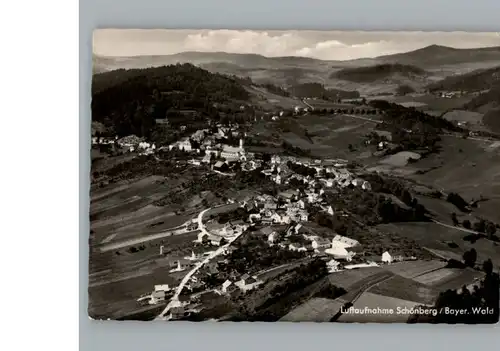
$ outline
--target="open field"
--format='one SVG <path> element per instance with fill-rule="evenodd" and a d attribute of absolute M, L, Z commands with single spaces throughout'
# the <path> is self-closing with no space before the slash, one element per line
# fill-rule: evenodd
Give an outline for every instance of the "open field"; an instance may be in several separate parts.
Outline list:
<path fill-rule="evenodd" d="M 475 127 L 478 125 L 482 124 L 482 120 L 483 114 L 476 112 L 469 111 L 463 110 L 453 110 L 443 115 L 443 118 L 450 121 L 459 122 L 466 122 Z"/>
<path fill-rule="evenodd" d="M 253 99 L 254 103 L 258 104 L 258 105 L 267 110 L 272 110 L 276 108 L 291 109 L 297 106 L 302 107 L 307 107 L 300 99 L 296 98 L 282 96 L 271 93 L 266 89 L 253 85 L 250 87 L 245 88 L 254 96 Z"/>
<path fill-rule="evenodd" d="M 119 273 L 124 270 L 133 269 L 138 263 L 158 259 L 160 251 L 160 246 L 164 246 L 164 253 L 168 254 L 173 251 L 179 255 L 186 254 L 190 254 L 193 247 L 193 242 L 197 237 L 197 231 L 186 234 L 161 238 L 146 242 L 142 245 L 137 245 L 125 248 L 109 251 L 102 252 L 97 248 L 91 247 L 90 258 L 89 272 L 93 273 L 106 270 L 111 269 L 113 273 Z"/>
<path fill-rule="evenodd" d="M 441 291 L 444 291 L 448 289 L 459 289 L 463 286 L 472 284 L 484 276 L 484 272 L 477 271 L 470 269 L 458 269 L 445 268 L 416 277 L 414 280 L 423 284 L 431 286 Z"/>
<path fill-rule="evenodd" d="M 394 103 L 405 104 L 409 103 L 413 104 L 417 103 L 419 104 L 418 109 L 428 112 L 429 111 L 445 112 L 451 109 L 459 109 L 473 98 L 473 96 L 468 96 L 448 98 L 444 98 L 430 94 L 417 94 L 414 96 L 397 96 L 392 99 Z"/>
<path fill-rule="evenodd" d="M 91 202 L 95 202 L 99 200 L 103 200 L 108 197 L 110 197 L 119 193 L 122 192 L 130 191 L 134 189 L 140 189 L 146 186 L 153 184 L 157 181 L 162 181 L 165 177 L 155 176 L 151 176 L 133 182 L 125 181 L 115 184 L 111 184 L 103 188 L 96 189 L 92 191 L 90 196 Z"/>
<path fill-rule="evenodd" d="M 500 154 L 497 149 L 489 152 L 485 152 L 495 142 L 484 142 L 447 136 L 443 136 L 441 143 L 442 147 L 441 152 L 436 155 L 431 155 L 421 160 L 412 166 L 422 170 L 435 168 L 423 174 L 414 174 L 409 176 L 424 184 L 430 185 L 448 192 L 458 192 L 465 200 L 478 199 L 482 195 L 490 200 L 483 202 L 475 212 L 495 222 L 500 222 L 500 213 L 497 209 L 500 205 Z"/>
<path fill-rule="evenodd" d="M 130 183 L 111 185 L 93 192 L 91 197 L 90 214 L 91 221 L 90 226 L 92 233 L 92 242 L 111 242 L 142 235 L 160 233 L 183 224 L 196 216 L 198 212 L 202 210 L 202 200 L 200 196 L 186 197 L 184 204 L 176 204 L 161 206 L 156 206 L 155 202 L 168 196 L 180 184 L 181 180 L 152 176 Z M 186 205 L 186 211 L 178 212 L 182 205 Z M 211 193 L 205 193 L 203 197 L 210 198 Z"/>
<path fill-rule="evenodd" d="M 277 122 L 258 123 L 253 126 L 253 131 L 259 134 L 260 138 L 272 140 L 277 143 L 277 147 L 260 147 L 250 146 L 248 150 L 257 152 L 261 149 L 267 152 L 277 152 L 282 150 L 280 146 L 283 140 L 293 145 L 310 151 L 312 157 L 321 158 L 340 158 L 349 160 L 353 160 L 357 159 L 366 162 L 370 161 L 371 154 L 365 145 L 366 135 L 373 131 L 373 128 L 376 124 L 376 116 L 363 117 L 338 114 L 320 115 L 307 114 L 302 116 L 288 117 L 284 118 Z M 294 128 L 287 128 L 283 131 L 282 125 L 289 125 Z M 379 161 L 377 157 L 371 159 L 372 163 Z M 305 130 L 310 138 L 310 140 L 305 137 Z M 353 146 L 350 150 L 349 145 Z"/>
<path fill-rule="evenodd" d="M 91 168 L 92 166 L 92 172 L 103 172 L 110 169 L 115 166 L 122 163 L 129 161 L 137 156 L 133 154 L 126 154 L 115 156 L 110 157 L 104 154 L 98 152 L 95 154 L 101 156 L 94 159 L 94 157 L 92 158 L 93 162 Z"/>
<path fill-rule="evenodd" d="M 361 310 L 367 308 L 371 310 L 382 309 L 392 309 L 394 313 L 367 313 L 369 314 L 355 313 L 351 314 L 347 313 L 343 314 L 338 320 L 338 322 L 353 323 L 404 323 L 408 320 L 409 316 L 408 314 L 398 313 L 398 308 L 403 309 L 405 308 L 410 309 L 418 305 L 418 303 L 411 301 L 407 301 L 400 299 L 384 296 L 368 292 L 364 292 L 354 304 L 353 308 Z"/>
<path fill-rule="evenodd" d="M 128 249 L 124 249 L 117 251 L 110 251 L 102 253 L 91 252 L 89 282 L 89 313 L 96 318 L 104 317 L 109 318 L 121 318 L 126 315 L 140 312 L 143 308 L 135 301 L 140 295 L 152 291 L 154 284 L 167 284 L 174 286 L 178 284 L 184 274 L 168 273 L 173 267 L 173 262 L 191 254 L 191 251 L 199 252 L 202 247 L 196 248 L 192 242 L 196 237 L 196 231 L 194 233 L 159 239 L 145 243 L 142 247 L 133 252 Z M 163 256 L 159 255 L 161 244 L 165 247 Z"/>
<path fill-rule="evenodd" d="M 329 322 L 332 317 L 337 313 L 343 305 L 340 301 L 323 298 L 313 298 L 300 305 L 281 318 L 280 321 L 293 322 Z"/>
<path fill-rule="evenodd" d="M 426 196 L 416 195 L 415 198 L 419 201 L 417 202 L 421 204 L 433 215 L 435 219 L 445 223 L 452 224 L 451 214 L 455 212 L 460 220 L 460 212 L 456 206 L 448 202 L 444 199 L 438 199 Z"/>
<path fill-rule="evenodd" d="M 386 272 L 380 267 L 369 267 L 369 268 L 346 270 L 339 272 L 332 273 L 328 277 L 332 285 L 338 286 L 343 288 L 349 291 L 352 287 L 356 287 L 358 285 L 363 285 L 363 282 L 379 276 L 385 275 Z"/>
<path fill-rule="evenodd" d="M 478 240 L 473 244 L 462 239 L 467 235 L 471 235 L 454 228 L 441 226 L 435 223 L 393 223 L 391 224 L 385 224 L 376 226 L 381 230 L 389 233 L 394 232 L 401 236 L 413 239 L 421 246 L 431 249 L 447 251 L 452 253 L 453 257 L 447 257 L 447 259 L 457 257 L 461 259 L 464 252 L 473 248 L 478 252 L 477 262 L 481 263 L 490 257 L 495 265 L 500 265 L 500 247 L 495 242 L 485 239 Z M 453 248 L 448 246 L 449 241 L 456 243 L 459 247 Z"/>
<path fill-rule="evenodd" d="M 410 159 L 419 160 L 421 156 L 417 153 L 413 152 L 403 151 L 396 154 L 392 155 L 391 155 L 381 160 L 380 163 L 383 164 L 396 167 L 403 167 L 407 165 Z"/>
<path fill-rule="evenodd" d="M 125 314 L 136 312 L 141 307 L 136 300 L 142 294 L 152 291 L 155 284 L 175 284 L 176 280 L 172 278 L 168 275 L 169 268 L 159 268 L 151 273 L 104 285 L 93 287 L 89 287 L 89 315 L 96 319 L 105 318 L 117 318 Z"/>
<path fill-rule="evenodd" d="M 365 136 L 372 131 L 375 124 L 361 119 L 352 118 L 344 115 L 335 114 L 331 115 L 320 116 L 312 115 L 302 116 L 298 121 L 308 132 L 312 137 L 313 145 L 310 142 L 308 146 L 302 144 L 297 146 L 310 149 L 312 154 L 317 157 L 328 158 L 341 158 L 350 160 L 360 158 L 366 149 L 360 145 L 364 145 Z M 357 151 L 348 149 L 350 144 L 360 150 Z M 290 141 L 293 145 L 294 141 Z"/>
<path fill-rule="evenodd" d="M 416 281 L 398 276 L 395 276 L 376 285 L 368 290 L 368 291 L 372 293 L 408 301 L 413 301 L 422 304 L 433 304 L 439 293 L 439 291 Z"/>
<path fill-rule="evenodd" d="M 394 273 L 402 277 L 412 279 L 426 273 L 427 272 L 431 272 L 443 268 L 446 264 L 445 262 L 437 260 L 420 260 L 416 261 L 409 261 L 399 262 L 393 263 L 389 265 L 385 265 L 383 268 Z"/>

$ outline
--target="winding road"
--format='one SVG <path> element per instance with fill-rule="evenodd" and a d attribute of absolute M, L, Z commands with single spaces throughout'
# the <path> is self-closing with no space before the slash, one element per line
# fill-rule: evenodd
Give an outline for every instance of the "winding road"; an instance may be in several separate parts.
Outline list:
<path fill-rule="evenodd" d="M 165 320 L 168 318 L 166 316 L 171 308 L 181 306 L 181 302 L 179 300 L 179 296 L 184 288 L 191 278 L 197 271 L 211 260 L 216 257 L 225 252 L 228 247 L 244 233 L 243 231 L 237 235 L 229 240 L 228 243 L 220 247 L 220 248 L 213 252 L 206 258 L 202 261 L 196 264 L 195 267 L 186 274 L 179 285 L 177 287 L 175 292 L 170 301 L 163 311 L 154 319 L 156 320 Z M 204 214 L 212 208 L 207 209 L 202 211 L 198 214 L 197 220 L 200 232 L 204 234 L 210 234 L 206 229 L 202 221 Z"/>
<path fill-rule="evenodd" d="M 302 101 L 305 105 L 311 109 L 311 111 L 314 110 L 314 107 L 308 103 L 305 99 L 302 99 Z"/>

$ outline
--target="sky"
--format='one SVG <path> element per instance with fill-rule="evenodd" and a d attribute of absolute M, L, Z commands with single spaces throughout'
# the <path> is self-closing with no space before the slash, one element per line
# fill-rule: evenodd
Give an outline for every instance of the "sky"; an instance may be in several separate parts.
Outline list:
<path fill-rule="evenodd" d="M 500 33 L 444 32 L 375 32 L 353 31 L 266 31 L 244 30 L 175 30 L 153 29 L 100 29 L 93 32 L 93 51 L 95 55 L 116 57 L 125 56 L 168 55 L 188 51 L 242 53 L 258 54 L 270 57 L 283 56 L 301 56 L 327 60 L 347 60 L 361 58 L 369 58 L 414 50 L 433 44 L 459 48 L 470 48 L 500 46 Z"/>

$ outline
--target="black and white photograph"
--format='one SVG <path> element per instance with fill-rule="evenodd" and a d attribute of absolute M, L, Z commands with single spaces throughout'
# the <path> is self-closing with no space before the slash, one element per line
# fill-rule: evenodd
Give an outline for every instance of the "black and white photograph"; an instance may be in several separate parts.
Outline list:
<path fill-rule="evenodd" d="M 95 320 L 115 320 L 217 322 L 286 322 L 491 324 L 499 322 L 500 260 L 500 32 L 453 32 L 266 30 L 95 29 L 92 44 L 90 214 L 88 298 L 88 316 Z"/>

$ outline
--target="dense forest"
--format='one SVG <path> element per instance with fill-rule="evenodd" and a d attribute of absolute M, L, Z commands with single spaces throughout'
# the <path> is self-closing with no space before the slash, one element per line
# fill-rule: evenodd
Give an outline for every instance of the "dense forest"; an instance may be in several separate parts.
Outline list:
<path fill-rule="evenodd" d="M 293 86 L 288 89 L 292 95 L 297 97 L 304 98 L 319 98 L 327 100 L 334 100 L 336 101 L 340 99 L 355 99 L 360 97 L 359 92 L 355 91 L 347 91 L 336 89 L 329 89 L 325 88 L 323 84 L 317 83 L 301 83 Z"/>
<path fill-rule="evenodd" d="M 441 117 L 431 116 L 422 111 L 381 100 L 375 100 L 370 102 L 371 106 L 382 111 L 383 111 L 383 122 L 376 127 L 381 130 L 389 130 L 392 134 L 392 140 L 403 148 L 403 150 L 409 150 L 426 149 L 431 151 L 435 151 L 438 145 L 437 144 L 440 140 L 440 136 L 443 132 L 448 131 L 463 133 L 467 131 L 457 126 L 453 123 Z"/>
<path fill-rule="evenodd" d="M 482 70 L 476 70 L 465 74 L 448 77 L 438 82 L 429 85 L 427 88 L 430 92 L 437 91 L 467 91 L 469 92 L 486 90 L 492 88 L 500 83 L 500 66 Z"/>
<path fill-rule="evenodd" d="M 346 68 L 338 71 L 331 74 L 331 78 L 341 79 L 343 80 L 361 83 L 367 83 L 389 78 L 391 75 L 396 74 L 404 76 L 418 76 L 427 74 L 423 69 L 412 65 L 394 64 L 388 63 L 386 64 L 382 64 L 366 67 Z"/>
<path fill-rule="evenodd" d="M 189 64 L 179 64 L 175 65 L 144 69 L 120 70 L 94 75 L 92 86 L 92 120 L 103 123 L 106 127 L 111 129 L 119 136 L 134 134 L 141 136 L 149 136 L 156 119 L 162 119 L 166 117 L 168 112 L 174 110 L 192 110 L 209 114 L 216 114 L 212 107 L 214 103 L 221 103 L 233 100 L 246 101 L 249 97 L 249 93 L 234 78 L 212 73 Z"/>

